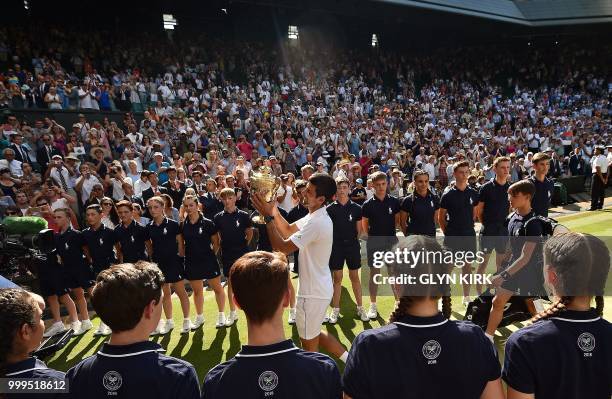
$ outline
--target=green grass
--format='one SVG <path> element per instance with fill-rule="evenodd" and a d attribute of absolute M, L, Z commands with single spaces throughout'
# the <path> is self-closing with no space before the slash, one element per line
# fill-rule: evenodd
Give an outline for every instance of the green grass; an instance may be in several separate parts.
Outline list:
<path fill-rule="evenodd" d="M 173 314 L 176 327 L 169 335 L 151 338 L 166 348 L 166 354 L 187 360 L 195 366 L 201 381 L 207 371 L 217 364 L 231 358 L 240 350 L 241 344 L 247 340 L 246 321 L 242 312 L 238 323 L 231 328 L 215 329 L 214 324 L 218 313 L 212 292 L 206 291 L 205 296 L 205 314 L 207 318 L 203 328 L 189 334 L 181 335 L 182 315 L 177 298 L 174 298 Z M 378 320 L 365 323 L 355 317 L 355 304 L 346 272 L 343 283 L 341 305 L 341 317 L 336 325 L 326 325 L 323 329 L 336 336 L 343 345 L 349 347 L 355 336 L 365 329 L 378 327 L 384 325 L 394 306 L 394 299 L 388 296 L 378 298 L 378 305 L 381 316 Z M 108 337 L 94 337 L 92 329 L 87 334 L 72 339 L 66 346 L 47 362 L 50 367 L 65 371 L 84 358 L 93 354 Z M 600 211 L 598 212 L 585 212 L 560 218 L 558 220 L 574 231 L 594 234 L 606 240 L 611 248 L 610 237 L 612 237 L 612 212 Z M 503 345 L 510 334 L 523 326 L 522 322 L 499 329 L 496 338 L 496 343 L 501 357 L 503 357 Z M 453 316 L 460 319 L 465 312 L 459 296 L 453 300 Z M 299 339 L 296 328 L 285 323 L 285 332 L 287 337 L 291 337 L 299 346 Z M 612 321 L 612 299 L 606 297 L 605 317 Z M 93 318 L 93 322 L 96 327 L 100 319 Z M 369 305 L 368 299 L 364 296 L 364 304 Z M 192 305 L 192 319 L 195 312 Z M 298 280 L 293 279 L 295 286 Z"/>

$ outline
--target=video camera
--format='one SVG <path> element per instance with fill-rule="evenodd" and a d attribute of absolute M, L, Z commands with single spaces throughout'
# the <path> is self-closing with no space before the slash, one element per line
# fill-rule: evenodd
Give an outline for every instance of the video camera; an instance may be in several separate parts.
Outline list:
<path fill-rule="evenodd" d="M 17 284 L 31 286 L 35 277 L 37 266 L 46 261 L 49 254 L 53 252 L 55 248 L 53 236 L 53 230 L 47 229 L 47 225 L 44 219 L 36 217 L 21 218 L 17 217 L 6 217 L 0 225 L 0 274 Z"/>

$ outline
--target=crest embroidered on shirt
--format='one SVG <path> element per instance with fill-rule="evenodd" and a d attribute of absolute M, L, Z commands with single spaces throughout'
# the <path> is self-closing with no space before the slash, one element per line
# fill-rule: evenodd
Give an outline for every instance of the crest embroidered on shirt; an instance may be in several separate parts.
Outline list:
<path fill-rule="evenodd" d="M 239 220 L 236 220 L 236 226 L 239 227 L 240 227 L 240 223 Z"/>
<path fill-rule="evenodd" d="M 388 208 L 389 214 L 392 214 L 392 208 L 390 207 Z"/>
<path fill-rule="evenodd" d="M 133 234 L 130 238 L 132 243 L 136 242 L 135 241 Z"/>
<path fill-rule="evenodd" d="M 99 241 L 100 246 L 102 246 L 104 243 L 102 238 L 100 238 Z"/>
<path fill-rule="evenodd" d="M 164 235 L 168 234 L 167 233 L 167 229 L 168 228 L 164 227 L 163 232 Z"/>
<path fill-rule="evenodd" d="M 430 205 L 433 209 L 434 205 L 434 202 L 432 201 L 434 200 L 430 201 Z"/>
<path fill-rule="evenodd" d="M 69 248 L 69 246 L 67 242 L 65 244 L 65 249 L 68 250 Z"/>
<path fill-rule="evenodd" d="M 349 221 L 352 221 L 352 214 L 349 214 Z"/>
<path fill-rule="evenodd" d="M 199 229 L 199 234 L 201 235 L 203 232 L 203 230 L 201 226 Z"/>

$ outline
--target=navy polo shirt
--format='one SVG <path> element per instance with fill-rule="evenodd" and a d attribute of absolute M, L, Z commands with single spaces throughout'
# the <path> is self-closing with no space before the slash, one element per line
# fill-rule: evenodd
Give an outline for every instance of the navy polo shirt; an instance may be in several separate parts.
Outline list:
<path fill-rule="evenodd" d="M 479 188 L 479 202 L 483 202 L 483 225 L 499 226 L 503 225 L 508 214 L 510 205 L 508 198 L 508 189 L 510 185 L 507 181 L 504 185 L 500 185 L 493 177 Z"/>
<path fill-rule="evenodd" d="M 251 220 L 248 214 L 241 210 L 236 208 L 234 212 L 231 213 L 224 210 L 215 215 L 214 222 L 220 234 L 221 240 L 221 247 L 223 251 L 227 253 L 246 252 L 247 248 L 246 234 L 246 230 L 252 226 Z"/>
<path fill-rule="evenodd" d="M 214 220 L 214 216 L 218 213 L 223 210 L 224 207 L 222 202 L 218 199 L 216 197 L 214 193 L 207 192 L 205 195 L 199 197 L 199 200 L 203 207 L 203 214 L 207 219 Z"/>
<path fill-rule="evenodd" d="M 3 377 L 10 379 L 25 379 L 50 380 L 65 380 L 65 373 L 52 369 L 47 368 L 46 364 L 33 356 L 27 359 L 16 363 L 7 365 L 5 368 L 6 373 Z M 35 394 L 31 393 L 27 394 L 7 394 L 2 397 L 11 398 L 26 398 L 30 399 L 47 398 L 65 398 L 66 394 L 59 393 L 51 394 Z"/>
<path fill-rule="evenodd" d="M 57 252 L 62 261 L 62 265 L 66 267 L 80 267 L 84 264 L 86 259 L 82 247 L 86 245 L 85 239 L 82 233 L 69 227 L 64 233 L 54 233 L 54 240 Z"/>
<path fill-rule="evenodd" d="M 260 346 L 243 345 L 241 350 L 233 359 L 218 365 L 209 371 L 204 380 L 202 387 L 202 398 L 259 398 L 270 397 L 302 399 L 342 399 L 342 391 L 340 374 L 336 364 L 330 357 L 320 353 L 304 351 L 295 346 L 291 340 L 286 340 L 275 344 Z"/>
<path fill-rule="evenodd" d="M 487 383 L 500 377 L 500 366 L 495 348 L 480 328 L 471 322 L 446 320 L 441 313 L 432 317 L 418 317 L 406 315 L 398 321 L 379 328 L 364 331 L 358 335 L 352 344 L 343 377 L 344 391 L 354 399 L 367 398 L 408 398 L 421 399 L 432 398 L 474 399 L 479 398 Z"/>
<path fill-rule="evenodd" d="M 336 245 L 342 243 L 345 245 L 357 243 L 358 239 L 357 223 L 361 222 L 362 216 L 362 211 L 361 206 L 349 199 L 347 203 L 343 205 L 337 200 L 330 204 L 326 209 L 333 223 L 333 243 Z"/>
<path fill-rule="evenodd" d="M 536 190 L 531 202 L 532 207 L 536 214 L 543 216 L 548 216 L 548 210 L 550 206 L 552 197 L 554 192 L 554 184 L 552 180 L 547 177 L 545 177 L 544 181 L 540 182 L 534 175 L 528 179 L 535 185 Z"/>
<path fill-rule="evenodd" d="M 452 186 L 441 196 L 440 207 L 447 210 L 447 225 L 445 235 L 449 236 L 454 235 L 474 235 L 474 230 L 473 209 L 477 206 L 479 201 L 477 191 L 468 186 L 463 190 L 459 190 L 456 186 Z"/>
<path fill-rule="evenodd" d="M 440 207 L 440 201 L 438 196 L 428 191 L 424 197 L 415 192 L 405 197 L 401 203 L 401 210 L 408 213 L 408 235 L 426 235 L 435 237 L 436 233 L 436 229 L 434 217 L 435 213 Z"/>
<path fill-rule="evenodd" d="M 610 399 L 612 392 L 612 324 L 598 316 L 593 308 L 589 311 L 563 311 L 550 318 L 536 322 L 513 333 L 509 338 L 505 347 L 505 358 L 503 370 L 503 379 L 511 388 L 524 393 L 533 393 L 536 398 L 593 399 Z"/>
<path fill-rule="evenodd" d="M 396 233 L 395 228 L 395 216 L 400 210 L 400 201 L 395 197 L 390 195 L 386 195 L 383 200 L 379 200 L 375 195 L 363 204 L 362 211 L 362 216 L 368 218 L 368 236 L 391 236 L 395 237 Z"/>
<path fill-rule="evenodd" d="M 536 216 L 533 210 L 525 216 L 522 216 L 516 212 L 512 213 L 509 217 L 508 222 L 508 232 L 509 236 L 514 238 L 510 240 L 511 252 L 511 263 L 517 260 L 521 256 L 523 247 L 525 242 L 529 241 L 538 243 L 542 242 L 542 235 L 543 233 L 542 222 L 538 220 L 529 220 Z M 538 257 L 537 255 L 540 251 L 535 250 L 529 263 L 529 264 L 533 264 Z"/>
<path fill-rule="evenodd" d="M 126 227 L 121 223 L 115 227 L 115 235 L 118 243 L 120 243 L 124 262 L 134 263 L 140 260 L 147 260 L 145 241 L 150 240 L 149 231 L 146 226 L 144 226 L 134 220 Z"/>
<path fill-rule="evenodd" d="M 113 229 L 111 229 L 102 224 L 96 231 L 91 227 L 86 228 L 82 233 L 84 237 L 92 259 L 92 264 L 95 270 L 102 270 L 117 262 L 116 261 L 114 250 L 114 246 L 117 240 Z"/>
<path fill-rule="evenodd" d="M 209 257 L 215 257 L 212 248 L 211 236 L 217 233 L 218 230 L 215 224 L 211 220 L 200 215 L 200 216 L 196 223 L 192 224 L 187 216 L 186 220 L 181 225 L 181 231 L 185 244 L 185 258 L 188 259 L 200 261 Z"/>
<path fill-rule="evenodd" d="M 258 237 L 257 250 L 266 251 L 272 252 L 273 250 L 267 233 L 267 229 L 265 224 L 255 224 L 258 230 Z M 289 214 L 285 210 L 281 208 L 277 208 L 279 212 L 284 219 L 287 220 Z M 255 216 L 260 214 L 255 210 L 251 215 L 251 220 Z"/>
<path fill-rule="evenodd" d="M 164 350 L 159 344 L 148 341 L 121 346 L 104 344 L 98 353 L 83 360 L 68 371 L 67 375 L 70 385 L 70 397 L 79 398 L 166 398 L 191 399 L 200 397 L 198 378 L 194 368 L 190 363 L 163 354 Z"/>
<path fill-rule="evenodd" d="M 152 260 L 157 263 L 167 263 L 167 260 L 171 262 L 177 257 L 178 251 L 178 246 L 176 236 L 181 233 L 179 224 L 175 221 L 165 217 L 160 226 L 156 225 L 153 219 L 147 226 L 152 243 L 153 249 L 153 253 Z"/>

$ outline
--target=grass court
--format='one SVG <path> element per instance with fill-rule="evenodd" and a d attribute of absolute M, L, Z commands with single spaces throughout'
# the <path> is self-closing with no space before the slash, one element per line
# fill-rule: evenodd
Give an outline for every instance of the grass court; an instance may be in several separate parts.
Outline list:
<path fill-rule="evenodd" d="M 201 381 L 207 372 L 217 364 L 233 357 L 241 349 L 241 343 L 247 343 L 246 320 L 243 313 L 239 312 L 240 319 L 235 325 L 229 328 L 216 329 L 214 324 L 218 312 L 212 291 L 205 291 L 204 312 L 206 321 L 202 328 L 188 334 L 179 334 L 182 323 L 182 314 L 177 297 L 173 301 L 174 305 L 173 312 L 176 327 L 172 332 L 163 336 L 152 337 L 153 341 L 160 343 L 166 350 L 166 354 L 184 359 L 194 365 Z M 324 329 L 338 338 L 342 344 L 348 347 L 357 335 L 365 329 L 374 328 L 384 325 L 394 306 L 393 297 L 383 296 L 378 298 L 378 306 L 381 317 L 371 322 L 363 322 L 357 318 L 348 274 L 345 270 L 342 290 L 341 315 L 336 325 L 325 325 Z M 94 337 L 93 333 L 99 322 L 98 317 L 92 317 L 94 328 L 84 335 L 74 338 L 60 351 L 47 361 L 48 366 L 60 370 L 65 371 L 81 360 L 95 353 L 109 337 Z M 573 231 L 588 233 L 598 236 L 608 243 L 608 247 L 612 248 L 610 237 L 612 237 L 612 209 L 594 212 L 582 212 L 557 219 Z M 505 342 L 511 333 L 522 327 L 524 323 L 516 323 L 498 330 L 495 340 L 501 360 Z M 453 297 L 453 318 L 462 319 L 466 309 L 461 303 L 461 297 Z M 296 328 L 285 323 L 286 336 L 291 337 L 299 346 L 299 338 Z M 612 320 L 612 298 L 606 296 L 605 319 Z M 364 296 L 364 307 L 369 307 L 369 299 Z M 195 309 L 191 305 L 191 318 L 195 319 Z M 226 314 L 230 311 L 226 304 Z M 295 286 L 298 279 L 293 279 Z M 288 315 L 285 311 L 285 322 Z M 343 364 L 339 362 L 341 369 Z"/>

